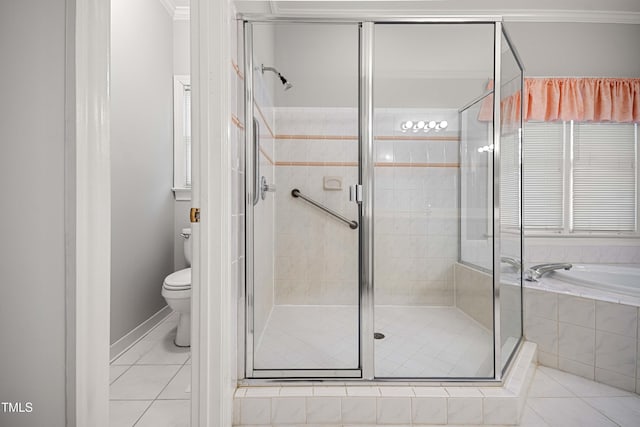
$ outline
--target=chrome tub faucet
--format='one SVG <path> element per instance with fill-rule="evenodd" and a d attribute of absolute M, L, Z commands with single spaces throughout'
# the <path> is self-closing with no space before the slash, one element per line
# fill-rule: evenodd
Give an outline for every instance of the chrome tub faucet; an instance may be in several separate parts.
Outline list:
<path fill-rule="evenodd" d="M 536 282 L 545 274 L 553 271 L 562 269 L 566 270 L 570 270 L 572 268 L 572 264 L 568 263 L 548 263 L 534 266 L 530 268 L 525 271 L 525 280 L 530 281 Z"/>

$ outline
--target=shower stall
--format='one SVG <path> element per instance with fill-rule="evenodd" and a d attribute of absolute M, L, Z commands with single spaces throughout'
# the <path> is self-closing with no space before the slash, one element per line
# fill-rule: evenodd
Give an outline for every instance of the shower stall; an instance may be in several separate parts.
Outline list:
<path fill-rule="evenodd" d="M 500 381 L 522 339 L 522 197 L 521 192 L 523 67 L 499 18 L 449 17 L 414 19 L 322 19 L 242 16 L 243 47 L 245 170 L 245 287 L 240 305 L 244 327 L 239 340 L 243 378 L 250 379 L 299 379 Z"/>

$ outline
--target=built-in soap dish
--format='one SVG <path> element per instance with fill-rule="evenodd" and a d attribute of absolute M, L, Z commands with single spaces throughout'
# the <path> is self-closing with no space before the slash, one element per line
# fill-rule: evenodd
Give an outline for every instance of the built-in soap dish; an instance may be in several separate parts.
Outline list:
<path fill-rule="evenodd" d="M 323 179 L 323 186 L 324 190 L 331 191 L 339 191 L 343 189 L 343 178 L 338 176 L 324 176 Z"/>

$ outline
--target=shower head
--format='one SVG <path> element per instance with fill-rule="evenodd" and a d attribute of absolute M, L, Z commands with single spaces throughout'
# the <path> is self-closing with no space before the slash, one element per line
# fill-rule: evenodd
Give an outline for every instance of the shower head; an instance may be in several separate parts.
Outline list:
<path fill-rule="evenodd" d="M 260 69 L 263 74 L 266 71 L 270 71 L 274 73 L 278 76 L 284 87 L 284 91 L 291 89 L 293 86 L 278 70 L 273 67 L 268 67 L 263 64 L 261 64 L 261 68 Z"/>
<path fill-rule="evenodd" d="M 288 82 L 286 78 L 279 74 L 278 75 L 281 81 L 284 86 L 284 91 L 288 90 L 294 86 L 289 82 Z"/>

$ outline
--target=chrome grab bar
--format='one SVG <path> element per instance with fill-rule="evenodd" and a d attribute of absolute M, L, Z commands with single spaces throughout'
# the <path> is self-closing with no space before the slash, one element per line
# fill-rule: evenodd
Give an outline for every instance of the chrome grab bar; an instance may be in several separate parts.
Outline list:
<path fill-rule="evenodd" d="M 350 220 L 347 218 L 329 208 L 328 208 L 317 202 L 305 195 L 301 193 L 299 189 L 293 189 L 291 192 L 292 197 L 296 198 L 300 198 L 304 200 L 318 208 L 328 213 L 341 221 L 345 223 L 352 229 L 358 229 L 358 222 Z"/>
<path fill-rule="evenodd" d="M 259 202 L 260 194 L 260 170 L 259 147 L 259 135 L 260 127 L 257 119 L 254 116 L 253 121 L 253 185 L 253 207 Z"/>

